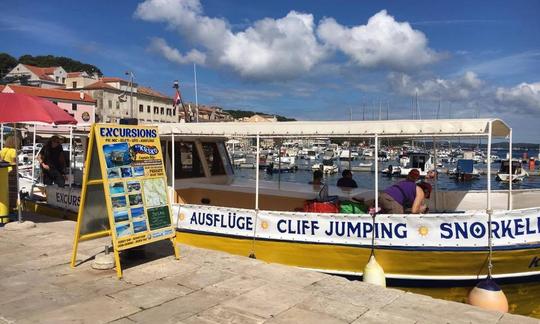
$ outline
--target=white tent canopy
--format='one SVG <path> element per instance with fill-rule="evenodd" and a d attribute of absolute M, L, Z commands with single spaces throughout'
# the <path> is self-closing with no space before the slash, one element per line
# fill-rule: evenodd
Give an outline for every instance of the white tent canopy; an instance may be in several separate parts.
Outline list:
<path fill-rule="evenodd" d="M 365 137 L 377 135 L 381 137 L 429 137 L 433 136 L 440 137 L 465 136 L 489 136 L 489 123 L 492 122 L 491 137 L 505 137 L 509 135 L 510 129 L 506 123 L 499 119 L 439 119 L 437 120 L 389 120 L 367 121 L 309 121 L 287 122 L 235 122 L 213 123 L 168 123 L 159 125 L 159 131 L 161 135 L 172 134 L 183 136 L 195 136 L 250 137 L 256 136 L 267 137 L 311 137 L 315 136 L 334 137 L 348 137 L 352 136 Z"/>

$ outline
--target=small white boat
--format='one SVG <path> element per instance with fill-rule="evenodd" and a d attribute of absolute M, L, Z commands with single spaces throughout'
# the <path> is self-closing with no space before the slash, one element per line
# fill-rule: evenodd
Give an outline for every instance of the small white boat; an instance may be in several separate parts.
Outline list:
<path fill-rule="evenodd" d="M 381 170 L 381 174 L 382 173 L 388 176 L 399 176 L 401 173 L 401 167 L 399 166 L 388 165 L 388 167 Z"/>
<path fill-rule="evenodd" d="M 369 163 L 359 163 L 359 165 L 351 167 L 352 171 L 361 172 L 371 172 L 373 167 L 373 163 L 371 162 Z"/>
<path fill-rule="evenodd" d="M 338 172 L 339 171 L 339 167 L 330 159 L 325 159 L 320 163 L 314 164 L 312 167 L 312 171 L 319 170 L 323 171 L 323 173 L 328 174 L 333 174 Z"/>
<path fill-rule="evenodd" d="M 417 169 L 420 173 L 420 177 L 425 177 L 429 171 L 435 170 L 432 157 L 426 153 L 410 153 L 408 157 L 410 161 L 406 165 L 401 167 L 401 176 L 406 177 L 412 169 Z"/>
<path fill-rule="evenodd" d="M 510 165 L 508 160 L 506 160 L 501 162 L 501 165 L 496 177 L 496 181 L 507 182 L 511 181 L 514 182 L 518 182 L 523 181 L 525 177 L 530 175 L 523 169 L 520 161 L 516 160 L 512 160 L 512 173 L 510 176 Z"/>

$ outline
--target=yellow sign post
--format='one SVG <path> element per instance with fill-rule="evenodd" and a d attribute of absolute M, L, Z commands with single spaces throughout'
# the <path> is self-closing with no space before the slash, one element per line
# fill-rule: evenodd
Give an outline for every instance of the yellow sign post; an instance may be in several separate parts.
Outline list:
<path fill-rule="evenodd" d="M 167 193 L 166 178 L 160 142 L 157 127 L 105 124 L 94 124 L 91 129 L 84 172 L 82 189 L 71 262 L 71 266 L 75 267 L 78 246 L 79 242 L 107 236 L 111 236 L 113 245 L 115 262 L 118 277 L 122 278 L 122 272 L 119 255 L 119 251 L 170 238 L 177 260 L 180 255 L 174 241 L 175 230 L 172 224 L 172 215 Z"/>

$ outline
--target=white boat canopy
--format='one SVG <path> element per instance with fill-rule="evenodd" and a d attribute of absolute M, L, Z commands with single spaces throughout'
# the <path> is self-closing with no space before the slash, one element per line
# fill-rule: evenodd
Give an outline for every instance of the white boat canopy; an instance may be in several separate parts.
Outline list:
<path fill-rule="evenodd" d="M 201 123 L 169 123 L 159 124 L 159 131 L 161 135 L 175 134 L 181 136 L 209 136 L 232 137 L 254 137 L 258 135 L 262 137 L 347 137 L 351 136 L 364 137 L 376 136 L 381 137 L 443 137 L 470 136 L 475 137 L 480 136 L 505 137 L 510 134 L 510 127 L 500 119 L 439 119 L 437 120 L 388 120 L 366 121 L 308 121 L 286 122 L 227 122 L 217 123 L 213 122 Z M 492 123 L 491 134 L 489 134 L 489 123 Z"/>

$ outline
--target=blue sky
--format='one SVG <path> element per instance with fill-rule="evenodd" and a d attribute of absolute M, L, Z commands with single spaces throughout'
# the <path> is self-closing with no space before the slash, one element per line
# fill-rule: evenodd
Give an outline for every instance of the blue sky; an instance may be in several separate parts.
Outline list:
<path fill-rule="evenodd" d="M 199 103 L 224 107 L 276 113 L 304 120 L 325 119 L 334 120 L 349 119 L 351 110 L 354 119 L 379 118 L 379 110 L 397 119 L 411 117 L 411 99 L 417 92 L 421 118 L 450 117 L 500 117 L 515 128 L 515 141 L 540 142 L 540 34 L 540 1 L 258 1 L 148 0 L 144 1 L 91 1 L 82 3 L 75 1 L 4 1 L 0 24 L 1 50 L 14 56 L 51 54 L 66 56 L 98 66 L 108 76 L 122 76 L 127 69 L 133 71 L 137 82 L 172 95 L 172 81 L 178 78 L 185 101 L 194 101 L 193 63 L 197 63 Z"/>

